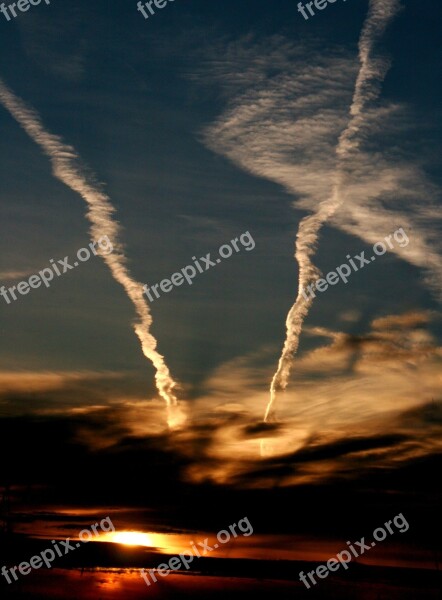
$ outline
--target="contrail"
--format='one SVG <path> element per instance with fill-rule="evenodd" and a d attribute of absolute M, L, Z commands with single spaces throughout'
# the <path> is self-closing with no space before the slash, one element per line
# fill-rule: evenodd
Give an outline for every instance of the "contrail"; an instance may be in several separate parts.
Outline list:
<path fill-rule="evenodd" d="M 152 317 L 142 289 L 142 285 L 133 279 L 127 267 L 127 261 L 121 245 L 118 241 L 121 226 L 111 217 L 115 210 L 108 196 L 101 191 L 95 181 L 89 176 L 84 174 L 79 157 L 74 148 L 63 143 L 61 138 L 46 131 L 38 114 L 13 93 L 0 78 L 0 102 L 33 140 L 50 159 L 54 176 L 74 191 L 81 195 L 88 205 L 87 217 L 91 223 L 90 232 L 93 241 L 106 234 L 115 247 L 111 254 L 101 255 L 116 281 L 121 284 L 135 308 L 139 321 L 134 327 L 136 334 L 139 338 L 144 356 L 151 361 L 156 371 L 155 378 L 158 391 L 161 397 L 166 401 L 169 425 L 176 424 L 176 419 L 172 413 L 178 403 L 174 391 L 177 385 L 173 379 L 162 355 L 156 350 L 157 341 L 150 331 Z"/>
<path fill-rule="evenodd" d="M 390 21 L 400 9 L 399 0 L 370 0 L 368 12 L 359 40 L 359 53 L 360 67 L 356 82 L 351 106 L 349 123 L 339 138 L 336 150 L 338 165 L 334 179 L 331 196 L 320 204 L 318 210 L 301 221 L 296 238 L 295 255 L 299 265 L 299 280 L 298 295 L 294 304 L 288 314 L 286 321 L 287 334 L 277 370 L 272 380 L 270 388 L 270 399 L 266 409 L 264 420 L 266 422 L 274 416 L 275 404 L 277 392 L 286 390 L 295 355 L 299 345 L 299 339 L 303 324 L 313 299 L 305 299 L 301 291 L 315 281 L 320 273 L 311 261 L 322 225 L 333 215 L 343 202 L 342 193 L 345 182 L 345 164 L 359 144 L 357 137 L 365 121 L 364 110 L 370 102 L 378 97 L 381 85 L 389 68 L 388 62 L 372 56 L 372 52 L 376 42 L 384 32 Z"/>

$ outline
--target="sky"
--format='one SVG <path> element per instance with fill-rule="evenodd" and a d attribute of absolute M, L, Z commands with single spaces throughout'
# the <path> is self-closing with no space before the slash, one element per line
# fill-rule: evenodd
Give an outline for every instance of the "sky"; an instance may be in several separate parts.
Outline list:
<path fill-rule="evenodd" d="M 174 0 L 146 20 L 133 2 L 50 0 L 8 21 L 0 13 L 0 233 L 0 286 L 11 287 L 64 258 L 74 261 L 78 250 L 108 233 L 116 251 L 106 256 L 97 255 L 10 303 L 0 296 L 0 422 L 2 450 L 12 456 L 0 483 L 33 488 L 33 499 L 21 500 L 23 514 L 44 510 L 53 517 L 64 506 L 112 506 L 115 511 L 137 507 L 140 528 L 215 531 L 217 520 L 196 510 L 193 501 L 199 493 L 210 503 L 219 494 L 254 514 L 261 535 L 299 534 L 306 544 L 313 531 L 324 541 L 337 538 L 339 528 L 314 515 L 325 489 L 342 525 L 350 517 L 341 507 L 343 494 L 353 497 L 373 514 L 361 518 L 363 523 L 390 518 L 390 493 L 419 520 L 415 538 L 425 537 L 417 506 L 433 507 L 436 496 L 429 478 L 440 450 L 442 246 L 441 241 L 441 46 L 442 6 L 429 0 L 384 0 L 371 20 L 367 0 L 337 1 L 305 20 L 293 0 L 223 0 Z M 142 292 L 142 285 L 154 286 L 203 256 L 218 257 L 219 248 L 237 239 L 238 251 L 151 302 Z M 179 406 L 173 419 L 155 385 L 155 370 L 139 345 L 150 346 L 149 325 Z M 364 266 L 306 301 L 300 294 L 300 282 L 312 283 L 363 253 L 369 259 Z M 292 339 L 286 355 L 284 383 L 278 376 L 271 422 L 262 423 L 286 336 L 286 318 L 293 305 Z M 307 523 L 287 522 L 291 499 L 306 505 Z M 23 127 L 25 110 L 46 134 L 45 143 Z M 86 210 L 90 199 L 102 202 L 97 219 Z M 80 180 L 91 184 L 89 199 L 74 189 Z M 139 477 L 156 484 L 141 494 L 136 484 Z M 270 510 L 250 509 L 254 493 Z M 80 463 L 87 486 L 71 478 Z M 377 242 L 386 243 L 385 255 L 372 254 Z M 133 330 L 143 310 L 143 333 Z M 37 464 L 28 464 L 29 448 L 34 448 Z M 62 472 L 51 462 L 56 448 Z M 283 554 L 278 537 L 274 539 L 275 554 Z M 187 493 L 184 511 L 175 500 Z M 348 530 L 359 530 L 356 516 Z"/>

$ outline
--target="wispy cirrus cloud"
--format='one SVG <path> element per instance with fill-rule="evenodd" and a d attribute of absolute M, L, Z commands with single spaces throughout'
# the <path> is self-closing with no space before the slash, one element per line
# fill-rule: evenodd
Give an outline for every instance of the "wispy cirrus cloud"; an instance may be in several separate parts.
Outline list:
<path fill-rule="evenodd" d="M 64 143 L 60 137 L 52 134 L 46 130 L 38 114 L 28 106 L 0 79 L 0 102 L 28 135 L 50 159 L 53 175 L 73 191 L 80 195 L 88 205 L 87 217 L 91 223 L 90 232 L 93 241 L 105 235 L 112 241 L 113 252 L 105 254 L 101 248 L 98 252 L 109 269 L 115 281 L 122 286 L 133 305 L 138 319 L 134 326 L 135 333 L 139 339 L 144 356 L 152 363 L 155 369 L 155 380 L 159 394 L 166 402 L 170 422 L 175 424 L 177 420 L 182 421 L 182 416 L 177 417 L 177 398 L 174 391 L 176 385 L 163 356 L 159 353 L 155 336 L 151 333 L 152 317 L 149 305 L 146 301 L 141 284 L 133 278 L 127 265 L 127 258 L 120 240 L 121 229 L 113 214 L 115 210 L 108 195 L 103 192 L 100 186 L 81 164 L 80 158 L 73 147 Z M 171 414 L 172 409 L 176 409 L 173 416 Z"/>
<path fill-rule="evenodd" d="M 203 132 L 203 139 L 207 146 L 250 173 L 278 183 L 294 196 L 293 207 L 312 213 L 330 196 L 337 164 L 336 148 L 339 137 L 347 123 L 358 66 L 357 55 L 343 48 L 294 46 L 280 37 L 262 41 L 250 37 L 229 45 L 222 59 L 220 51 L 213 61 L 207 60 L 206 79 L 220 86 L 226 101 L 226 110 Z M 329 224 L 372 245 L 400 226 L 411 232 L 412 241 L 407 248 L 394 248 L 398 257 L 424 270 L 426 283 L 438 297 L 442 297 L 442 247 L 439 230 L 442 211 L 440 205 L 441 191 L 425 173 L 425 157 L 406 139 L 416 135 L 412 109 L 404 104 L 382 100 L 369 105 L 359 126 L 357 150 L 345 165 L 345 185 L 341 190 L 343 204 L 330 219 Z"/>

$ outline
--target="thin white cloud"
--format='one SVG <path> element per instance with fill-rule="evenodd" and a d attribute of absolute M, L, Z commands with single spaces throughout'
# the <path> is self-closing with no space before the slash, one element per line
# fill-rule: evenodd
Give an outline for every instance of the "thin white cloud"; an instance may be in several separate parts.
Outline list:
<path fill-rule="evenodd" d="M 242 77 L 251 84 L 251 89 L 238 90 L 235 68 L 245 68 L 241 43 L 236 49 L 240 55 L 236 64 L 231 51 L 221 72 L 236 92 L 227 109 L 204 133 L 204 140 L 208 146 L 252 174 L 277 182 L 295 196 L 294 207 L 315 214 L 319 205 L 330 197 L 337 162 L 336 144 L 348 121 L 348 110 L 357 69 L 354 56 L 334 51 L 328 54 L 324 48 L 320 55 L 311 50 L 308 64 L 293 51 L 293 60 L 286 73 L 267 77 L 257 76 L 253 65 L 251 75 Z M 374 243 L 401 226 L 411 232 L 411 243 L 405 248 L 395 247 L 392 251 L 405 260 L 428 271 L 428 283 L 436 294 L 442 297 L 442 245 L 437 225 L 441 218 L 440 191 L 427 177 L 422 166 L 423 156 L 407 155 L 408 148 L 399 148 L 398 137 L 411 130 L 413 114 L 403 105 L 384 102 L 365 110 L 365 122 L 359 131 L 359 147 L 345 167 L 346 185 L 341 191 L 344 198 L 342 207 L 330 219 L 334 226 L 369 243 Z M 265 46 L 254 45 L 245 55 L 265 54 Z M 281 53 L 286 52 L 286 46 L 282 46 Z"/>
<path fill-rule="evenodd" d="M 142 289 L 142 284 L 133 279 L 127 267 L 127 260 L 122 247 L 118 240 L 120 232 L 119 223 L 112 217 L 115 210 L 108 197 L 91 177 L 86 175 L 79 158 L 73 147 L 66 145 L 61 138 L 46 131 L 38 115 L 19 98 L 0 79 L 0 101 L 26 132 L 51 160 L 54 176 L 82 197 L 88 205 L 87 217 L 91 223 L 90 231 L 92 240 L 96 240 L 105 235 L 112 241 L 114 249 L 111 254 L 99 253 L 109 268 L 115 280 L 121 285 L 132 302 L 139 320 L 134 327 L 136 334 L 139 338 L 144 355 L 152 362 L 156 371 L 155 378 L 159 393 L 170 409 L 177 406 L 177 400 L 174 391 L 176 384 L 172 377 L 163 357 L 157 350 L 157 341 L 150 331 L 152 321 L 152 317 Z M 170 423 L 174 420 L 174 416 L 169 412 Z"/>
<path fill-rule="evenodd" d="M 296 257 L 300 265 L 300 288 L 318 277 L 312 260 L 321 225 L 327 220 L 336 227 L 373 244 L 402 226 L 408 232 L 410 244 L 403 248 L 397 246 L 392 250 L 401 258 L 427 271 L 427 283 L 442 298 L 442 246 L 433 220 L 442 213 L 437 204 L 438 189 L 428 181 L 416 155 L 408 159 L 404 150 L 398 151 L 398 138 L 410 125 L 405 107 L 376 101 L 382 81 L 388 69 L 388 61 L 374 55 L 373 48 L 400 5 L 397 1 L 380 2 L 373 0 L 360 38 L 359 64 L 353 55 L 336 49 L 305 52 L 305 48 L 294 49 L 279 40 L 281 48 L 279 61 L 274 39 L 269 45 L 276 72 L 272 74 L 271 65 L 266 59 L 266 44 L 258 45 L 252 40 L 246 40 L 227 52 L 225 60 L 218 58 L 214 65 L 214 81 L 223 84 L 225 95 L 230 94 L 228 108 L 205 132 L 204 140 L 211 149 L 224 155 L 250 173 L 277 182 L 297 198 L 293 205 L 310 213 L 301 223 L 297 239 Z M 287 319 L 288 337 L 271 392 L 285 388 L 304 319 L 309 309 L 309 302 L 300 295 Z"/>

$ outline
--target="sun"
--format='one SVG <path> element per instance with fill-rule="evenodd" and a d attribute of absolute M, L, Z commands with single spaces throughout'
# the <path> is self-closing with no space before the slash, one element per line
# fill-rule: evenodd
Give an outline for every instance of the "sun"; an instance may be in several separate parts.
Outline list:
<path fill-rule="evenodd" d="M 151 537 L 147 534 L 142 532 L 134 531 L 120 531 L 106 534 L 105 536 L 101 536 L 101 540 L 103 541 L 115 543 L 130 546 L 142 546 L 151 547 L 154 545 Z"/>

